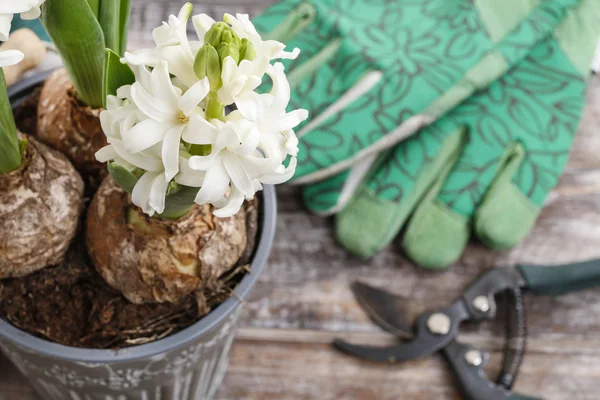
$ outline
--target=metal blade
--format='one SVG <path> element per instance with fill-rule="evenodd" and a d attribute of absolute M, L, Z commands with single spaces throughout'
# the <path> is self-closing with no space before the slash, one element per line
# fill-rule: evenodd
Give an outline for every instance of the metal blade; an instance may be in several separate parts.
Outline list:
<path fill-rule="evenodd" d="M 361 307 L 375 323 L 385 330 L 400 338 L 407 339 L 412 339 L 414 336 L 413 328 L 409 327 L 402 315 L 406 304 L 406 299 L 401 297 L 357 281 L 351 285 L 354 296 Z"/>
<path fill-rule="evenodd" d="M 333 344 L 337 349 L 350 355 L 369 361 L 394 363 L 407 361 L 421 358 L 430 355 L 439 348 L 427 342 L 416 341 L 404 344 L 400 344 L 395 346 L 383 347 L 356 345 L 337 338 Z M 442 347 L 447 343 L 443 343 L 438 347 Z"/>
<path fill-rule="evenodd" d="M 394 346 L 382 347 L 355 345 L 339 339 L 333 343 L 336 348 L 346 353 L 366 360 L 392 363 L 416 359 L 432 354 L 442 349 L 455 339 L 458 333 L 458 328 L 461 322 L 469 319 L 470 315 L 465 302 L 461 299 L 448 308 L 423 314 L 418 318 L 415 324 L 415 335 L 411 341 Z M 378 318 L 382 317 L 378 314 Z"/>

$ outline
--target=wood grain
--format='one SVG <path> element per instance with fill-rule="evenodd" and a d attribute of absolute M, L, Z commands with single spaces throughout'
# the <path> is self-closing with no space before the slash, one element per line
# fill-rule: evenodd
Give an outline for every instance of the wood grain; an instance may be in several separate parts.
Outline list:
<path fill-rule="evenodd" d="M 302 206 L 299 189 L 287 186 L 278 188 L 279 204 L 278 234 L 268 267 L 251 295 L 233 351 L 228 375 L 216 398 L 220 400 L 318 399 L 323 400 L 352 399 L 378 399 L 459 400 L 450 373 L 439 356 L 395 366 L 364 363 L 333 351 L 329 344 L 335 336 L 361 343 L 388 345 L 392 339 L 371 323 L 352 298 L 347 284 L 359 279 L 407 297 L 406 310 L 411 317 L 426 309 L 446 304 L 454 299 L 477 274 L 490 267 L 521 262 L 555 264 L 600 257 L 600 76 L 591 79 L 586 112 L 567 168 L 556 190 L 552 193 L 534 230 L 520 246 L 510 252 L 495 252 L 473 242 L 458 264 L 445 273 L 430 273 L 417 269 L 404 258 L 395 244 L 368 260 L 361 260 L 348 254 L 334 242 L 332 220 L 310 215 Z M 580 400 L 597 399 L 600 392 L 600 288 L 556 298 L 527 296 L 529 339 L 529 349 L 515 390 L 551 400 L 575 399 Z M 131 42 L 133 48 L 149 44 L 149 30 L 157 26 L 169 13 L 177 11 L 180 2 L 165 0 L 134 0 Z M 489 373 L 496 373 L 499 367 L 503 331 L 501 322 L 494 322 L 464 327 L 460 340 L 492 352 Z M 0 400 L 34 400 L 33 395 L 24 378 L 5 360 L 0 358 Z M 196 4 L 195 11 L 219 15 L 225 12 L 257 12 L 273 0 L 214 0 Z"/>

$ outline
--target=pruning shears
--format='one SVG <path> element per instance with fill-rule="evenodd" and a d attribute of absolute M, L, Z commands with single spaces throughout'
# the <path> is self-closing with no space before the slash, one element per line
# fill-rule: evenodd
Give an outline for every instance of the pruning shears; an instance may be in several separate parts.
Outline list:
<path fill-rule="evenodd" d="M 426 357 L 440 350 L 447 360 L 455 376 L 464 399 L 469 400 L 540 400 L 526 395 L 513 393 L 511 389 L 517 377 L 526 346 L 525 308 L 522 293 L 544 295 L 559 295 L 600 285 L 600 259 L 576 264 L 548 267 L 532 265 L 522 265 L 490 269 L 479 276 L 453 304 L 447 308 L 425 312 L 418 317 L 414 327 L 410 327 L 401 315 L 403 298 L 359 282 L 353 284 L 352 289 L 357 301 L 374 322 L 401 340 L 400 344 L 387 347 L 375 347 L 352 344 L 338 339 L 333 343 L 336 348 L 346 353 L 369 361 L 395 363 Z M 496 381 L 492 383 L 483 371 L 489 359 L 488 353 L 457 341 L 460 323 L 467 321 L 478 321 L 495 319 L 498 308 L 496 295 L 507 304 L 506 339 L 503 367 Z"/>

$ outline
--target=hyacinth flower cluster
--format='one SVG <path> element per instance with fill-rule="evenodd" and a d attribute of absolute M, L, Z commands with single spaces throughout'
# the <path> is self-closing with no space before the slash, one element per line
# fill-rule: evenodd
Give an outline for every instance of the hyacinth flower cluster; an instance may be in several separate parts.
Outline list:
<path fill-rule="evenodd" d="M 261 38 L 246 14 L 226 15 L 221 23 L 203 14 L 191 18 L 199 40 L 188 40 L 187 27 L 193 7 L 188 2 L 177 16 L 171 15 L 168 22 L 152 31 L 156 47 L 127 53 L 120 61 L 132 69 L 135 79 L 134 83 L 120 86 L 114 95 L 107 95 L 106 110 L 101 113 L 101 122 L 109 144 L 97 153 L 97 160 L 109 163 L 109 170 L 117 182 L 131 193 L 132 202 L 150 216 L 157 215 L 166 218 L 176 218 L 185 214 L 193 204 L 213 204 L 217 217 L 228 217 L 238 212 L 245 199 L 251 199 L 266 184 L 278 184 L 289 180 L 295 172 L 298 141 L 293 129 L 309 116 L 306 110 L 286 111 L 290 98 L 290 88 L 282 64 L 276 59 L 294 59 L 300 51 L 286 52 L 284 44 Z M 259 88 L 264 81 L 273 84 L 269 93 L 262 93 Z"/>

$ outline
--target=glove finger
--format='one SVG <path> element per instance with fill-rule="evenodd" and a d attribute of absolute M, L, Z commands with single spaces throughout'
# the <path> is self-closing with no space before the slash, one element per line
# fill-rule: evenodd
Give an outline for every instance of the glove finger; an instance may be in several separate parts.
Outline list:
<path fill-rule="evenodd" d="M 369 257 L 390 243 L 398 233 L 413 211 L 416 205 L 423 201 L 429 193 L 438 191 L 440 184 L 465 144 L 466 131 L 448 120 L 444 120 L 429 127 L 396 147 L 390 156 L 365 183 L 336 218 L 336 234 L 339 242 L 350 251 L 362 257 Z"/>
<path fill-rule="evenodd" d="M 549 39 L 542 43 L 518 66 L 508 75 L 491 85 L 489 89 L 453 111 L 451 117 L 469 127 L 470 140 L 440 191 L 433 206 L 424 205 L 416 212 L 407 229 L 403 244 L 408 255 L 418 263 L 427 267 L 444 267 L 456 261 L 462 253 L 466 240 L 461 247 L 455 238 L 464 236 L 474 216 L 474 231 L 487 246 L 498 249 L 509 249 L 521 241 L 534 225 L 544 199 L 556 184 L 566 162 L 575 130 L 583 108 L 585 81 L 568 58 L 564 57 L 560 42 Z M 462 218 L 463 224 L 456 224 Z"/>

